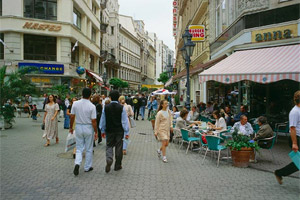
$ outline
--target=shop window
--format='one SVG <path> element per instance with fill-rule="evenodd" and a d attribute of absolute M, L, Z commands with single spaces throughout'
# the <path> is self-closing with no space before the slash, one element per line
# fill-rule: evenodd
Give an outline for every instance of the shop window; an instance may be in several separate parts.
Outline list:
<path fill-rule="evenodd" d="M 24 0 L 24 17 L 34 18 L 52 20 L 57 20 L 57 0 Z"/>
<path fill-rule="evenodd" d="M 4 45 L 2 44 L 0 44 L 0 59 L 4 59 Z M 4 43 L 4 34 L 2 33 L 0 33 L 0 38 Z"/>
<path fill-rule="evenodd" d="M 79 47 L 77 46 L 73 52 L 72 49 L 71 49 L 71 62 L 78 65 L 79 63 Z M 71 43 L 71 48 L 72 48 L 73 48 L 75 44 L 73 43 Z"/>
<path fill-rule="evenodd" d="M 90 55 L 90 70 L 94 71 L 94 56 L 92 55 Z"/>
<path fill-rule="evenodd" d="M 92 25 L 91 36 L 91 40 L 95 42 L 96 42 L 96 30 Z"/>
<path fill-rule="evenodd" d="M 41 60 L 52 61 L 56 61 L 57 52 L 56 49 L 56 37 L 43 36 L 35 35 L 24 34 L 24 59 L 27 60 Z"/>
<path fill-rule="evenodd" d="M 73 24 L 80 29 L 81 29 L 81 13 L 75 8 L 73 8 Z"/>

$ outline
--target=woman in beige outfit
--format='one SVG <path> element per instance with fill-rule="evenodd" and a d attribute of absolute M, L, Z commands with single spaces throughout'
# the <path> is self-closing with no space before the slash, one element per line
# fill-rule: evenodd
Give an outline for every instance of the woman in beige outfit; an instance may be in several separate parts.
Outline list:
<path fill-rule="evenodd" d="M 129 128 L 132 128 L 130 122 L 129 117 L 132 117 L 134 114 L 131 106 L 126 104 L 125 99 L 125 97 L 124 96 L 120 96 L 119 99 L 120 104 L 123 105 L 126 111 L 128 118 Z M 123 140 L 123 155 L 127 155 L 128 137 L 127 140 L 125 137 Z"/>
<path fill-rule="evenodd" d="M 162 157 L 163 162 L 167 163 L 166 153 L 166 149 L 169 143 L 170 135 L 170 131 L 173 131 L 172 122 L 172 115 L 170 111 L 166 109 L 168 108 L 168 101 L 166 100 L 162 100 L 160 103 L 157 115 L 156 114 L 155 127 L 155 135 L 159 141 L 161 141 L 162 144 L 160 149 L 157 150 L 158 156 L 160 159 L 162 153 L 163 159 Z"/>

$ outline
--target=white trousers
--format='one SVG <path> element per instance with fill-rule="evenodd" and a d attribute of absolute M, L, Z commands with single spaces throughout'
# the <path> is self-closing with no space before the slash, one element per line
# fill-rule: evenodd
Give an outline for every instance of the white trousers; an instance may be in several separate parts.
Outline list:
<path fill-rule="evenodd" d="M 92 126 L 93 125 L 88 125 L 76 124 L 75 130 L 76 134 L 76 153 L 75 166 L 76 164 L 80 165 L 82 161 L 82 154 L 85 148 L 86 152 L 84 169 L 85 171 L 89 170 L 90 167 L 92 167 L 93 157 L 93 142 L 94 130 Z"/>

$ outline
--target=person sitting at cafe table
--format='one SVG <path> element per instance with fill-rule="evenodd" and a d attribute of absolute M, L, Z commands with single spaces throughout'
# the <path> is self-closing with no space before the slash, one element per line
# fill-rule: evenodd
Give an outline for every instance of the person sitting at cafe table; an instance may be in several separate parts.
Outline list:
<path fill-rule="evenodd" d="M 253 129 L 251 125 L 247 120 L 248 120 L 247 116 L 243 115 L 240 116 L 240 121 L 235 123 L 231 130 L 232 133 L 235 129 L 236 129 L 244 135 L 245 135 L 249 136 L 253 134 Z"/>
<path fill-rule="evenodd" d="M 234 122 L 236 122 L 240 120 L 241 115 L 245 115 L 247 118 L 249 113 L 248 112 L 248 107 L 245 105 L 241 105 L 240 110 L 240 112 L 236 115 L 234 117 Z"/>
<path fill-rule="evenodd" d="M 267 122 L 267 118 L 263 116 L 260 116 L 258 119 L 258 123 L 259 127 L 260 127 L 253 140 L 255 141 L 263 139 L 272 137 L 273 135 L 273 131 L 269 124 Z M 272 140 L 271 140 L 266 143 L 266 141 L 258 141 L 258 145 L 261 147 L 267 147 L 272 144 Z"/>
<path fill-rule="evenodd" d="M 192 121 L 197 121 L 199 118 L 199 113 L 196 111 L 197 107 L 195 106 L 193 106 L 192 109 L 188 114 L 187 120 Z"/>
<path fill-rule="evenodd" d="M 213 129 L 219 132 L 226 131 L 227 129 L 226 123 L 224 118 L 222 117 L 221 116 L 220 112 L 219 110 L 215 110 L 212 115 L 214 115 L 212 116 L 216 119 L 216 123 L 214 124 L 213 124 L 210 122 L 207 123 L 210 129 Z"/>
<path fill-rule="evenodd" d="M 208 102 L 207 105 L 206 110 L 205 108 L 205 112 L 211 114 L 213 111 L 213 106 L 212 102 Z"/>
<path fill-rule="evenodd" d="M 194 124 L 201 124 L 201 122 L 199 121 L 189 121 L 187 120 L 188 112 L 187 110 L 183 110 L 180 112 L 180 116 L 176 119 L 176 123 L 175 128 L 180 130 L 180 129 L 184 128 L 184 129 L 193 127 L 194 126 L 196 125 Z"/>

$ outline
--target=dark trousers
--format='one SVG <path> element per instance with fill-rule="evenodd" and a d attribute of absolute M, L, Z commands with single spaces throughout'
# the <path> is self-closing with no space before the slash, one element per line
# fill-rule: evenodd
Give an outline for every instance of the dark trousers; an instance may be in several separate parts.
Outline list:
<path fill-rule="evenodd" d="M 150 118 L 150 114 L 152 110 L 152 106 L 149 110 L 148 108 L 148 118 Z"/>
<path fill-rule="evenodd" d="M 113 149 L 115 146 L 115 168 L 118 167 L 120 167 L 122 165 L 123 151 L 123 143 L 124 133 L 122 132 L 118 132 L 120 133 L 106 133 L 106 161 L 109 162 L 113 162 Z"/>
<path fill-rule="evenodd" d="M 298 171 L 299 171 L 299 170 L 296 165 L 292 162 L 291 163 L 284 167 L 275 171 L 275 174 L 278 176 L 289 176 L 289 175 L 294 173 Z M 297 136 L 297 142 L 299 148 L 300 145 L 300 137 Z M 289 137 L 289 144 L 291 148 L 292 146 L 292 144 L 291 137 Z"/>
<path fill-rule="evenodd" d="M 134 107 L 134 119 L 138 119 L 140 107 Z"/>

